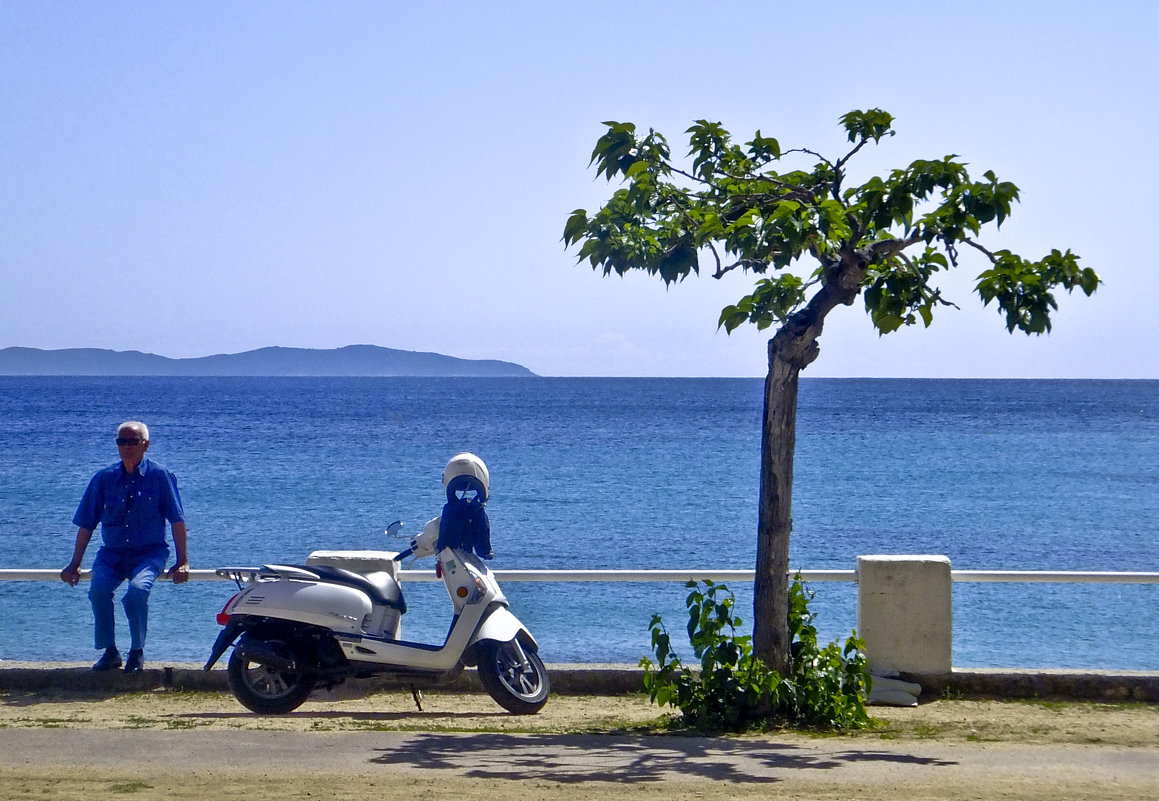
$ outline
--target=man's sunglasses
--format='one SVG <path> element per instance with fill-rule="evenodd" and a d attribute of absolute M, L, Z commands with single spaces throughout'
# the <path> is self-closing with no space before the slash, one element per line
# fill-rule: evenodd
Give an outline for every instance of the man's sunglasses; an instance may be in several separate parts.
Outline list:
<path fill-rule="evenodd" d="M 134 438 L 116 437 L 116 444 L 119 446 L 136 446 L 140 444 L 142 440 L 138 438 Z"/>

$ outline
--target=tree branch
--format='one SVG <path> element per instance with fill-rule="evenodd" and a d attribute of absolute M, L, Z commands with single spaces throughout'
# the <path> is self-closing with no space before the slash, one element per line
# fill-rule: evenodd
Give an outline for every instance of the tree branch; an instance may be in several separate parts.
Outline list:
<path fill-rule="evenodd" d="M 800 152 L 810 155 L 818 159 L 823 163 L 832 168 L 836 169 L 835 165 L 829 161 L 829 159 L 814 151 L 806 148 L 795 148 L 789 150 L 783 151 L 782 158 L 789 153 Z"/>
<path fill-rule="evenodd" d="M 962 237 L 961 241 L 981 252 L 993 263 L 998 264 L 998 256 L 980 244 L 967 237 Z"/>
<path fill-rule="evenodd" d="M 826 276 L 820 288 L 799 311 L 790 316 L 773 337 L 771 345 L 778 358 L 802 369 L 816 359 L 820 351 L 817 341 L 821 334 L 827 314 L 839 305 L 851 305 L 861 293 L 866 273 L 870 265 L 884 258 L 891 258 L 924 239 L 915 231 L 908 238 L 883 240 L 872 244 L 865 248 L 849 248 L 842 253 L 839 260 L 822 263 Z"/>
<path fill-rule="evenodd" d="M 863 137 L 851 151 L 837 161 L 835 165 L 832 165 L 834 169 L 840 171 L 846 163 L 864 147 L 870 140 L 867 138 Z"/>
<path fill-rule="evenodd" d="M 873 243 L 866 249 L 869 263 L 876 263 L 884 258 L 889 260 L 915 244 L 924 241 L 924 237 L 916 231 L 903 240 L 894 238 Z"/>
<path fill-rule="evenodd" d="M 930 301 L 938 304 L 951 307 L 960 311 L 960 307 L 956 304 L 942 298 L 942 292 L 940 289 L 936 289 L 932 294 Z"/>
<path fill-rule="evenodd" d="M 713 242 L 709 240 L 708 246 L 714 257 L 716 265 L 716 271 L 713 276 L 715 278 L 719 278 L 726 272 L 733 267 L 726 268 L 722 273 L 722 262 Z"/>
<path fill-rule="evenodd" d="M 838 306 L 852 304 L 861 291 L 861 286 L 870 262 L 863 251 L 850 249 L 842 253 L 840 259 L 822 262 L 826 276 L 818 290 L 801 309 L 789 316 L 777 331 L 770 342 L 770 351 L 776 358 L 797 369 L 802 369 L 813 362 L 821 353 L 817 341 L 821 334 L 827 314 Z"/>
<path fill-rule="evenodd" d="M 767 261 L 749 258 L 741 259 L 730 265 L 722 267 L 719 258 L 717 260 L 717 271 L 713 274 L 713 278 L 719 279 L 729 272 L 737 268 L 752 270 L 753 272 L 762 273 L 766 272 L 769 266 Z M 715 249 L 713 249 L 714 254 L 715 256 Z"/>

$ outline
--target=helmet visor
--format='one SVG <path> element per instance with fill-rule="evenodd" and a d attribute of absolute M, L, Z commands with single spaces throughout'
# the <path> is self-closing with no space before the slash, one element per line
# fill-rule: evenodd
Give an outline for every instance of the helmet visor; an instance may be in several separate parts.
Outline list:
<path fill-rule="evenodd" d="M 480 502 L 485 502 L 487 498 L 486 488 L 482 482 L 474 476 L 468 475 L 460 475 L 451 479 L 446 486 L 448 500 L 461 499 L 470 499 L 476 496 Z"/>

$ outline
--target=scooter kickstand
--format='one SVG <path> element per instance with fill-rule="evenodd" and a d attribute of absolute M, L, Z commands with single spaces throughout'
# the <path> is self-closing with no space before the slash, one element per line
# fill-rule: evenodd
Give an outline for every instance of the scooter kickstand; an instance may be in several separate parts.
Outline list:
<path fill-rule="evenodd" d="M 422 691 L 413 685 L 412 684 L 411 689 L 413 698 L 419 711 L 423 711 L 422 706 Z"/>

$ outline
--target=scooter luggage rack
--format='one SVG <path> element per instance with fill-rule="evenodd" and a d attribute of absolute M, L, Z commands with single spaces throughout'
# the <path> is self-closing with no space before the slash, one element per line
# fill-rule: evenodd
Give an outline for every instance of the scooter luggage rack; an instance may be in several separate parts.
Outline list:
<path fill-rule="evenodd" d="M 216 575 L 232 580 L 239 584 L 252 582 L 265 579 L 290 578 L 296 577 L 311 580 L 318 580 L 318 575 L 302 568 L 279 565 L 263 565 L 259 567 L 222 567 L 215 570 Z"/>
<path fill-rule="evenodd" d="M 261 572 L 261 568 L 253 567 L 220 567 L 215 570 L 215 574 L 220 577 L 228 579 L 238 583 L 247 583 L 256 579 Z"/>
<path fill-rule="evenodd" d="M 399 577 L 399 563 L 392 558 L 398 553 L 391 551 L 316 551 L 307 556 L 306 565 L 265 564 L 260 567 L 222 567 L 215 570 L 216 575 L 240 583 L 248 583 L 256 580 L 284 578 L 312 581 L 321 579 L 319 573 L 312 571 L 314 567 L 335 567 L 364 575 L 375 572 L 384 572 L 397 581 Z"/>

